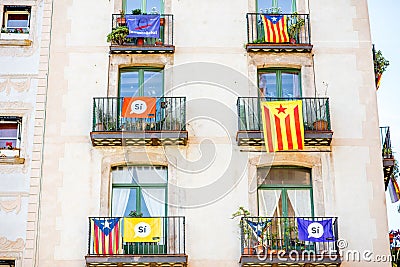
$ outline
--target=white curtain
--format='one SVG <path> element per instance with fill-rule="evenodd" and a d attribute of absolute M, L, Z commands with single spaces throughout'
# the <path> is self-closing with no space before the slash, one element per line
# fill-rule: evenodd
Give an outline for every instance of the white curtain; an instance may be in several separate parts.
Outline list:
<path fill-rule="evenodd" d="M 123 217 L 125 213 L 130 193 L 130 189 L 128 188 L 113 188 L 112 203 L 112 216 L 117 217 Z M 127 172 L 125 168 L 123 169 L 118 169 L 113 171 L 112 174 L 112 179 L 113 183 L 130 183 L 132 179 L 128 172 Z"/>
<path fill-rule="evenodd" d="M 278 204 L 281 196 L 281 190 L 261 190 L 259 191 L 260 195 L 260 214 L 258 215 L 263 216 L 270 217 L 274 216 L 275 211 L 277 211 L 277 216 L 281 216 L 279 208 L 277 209 Z"/>
<path fill-rule="evenodd" d="M 288 197 L 291 204 L 295 212 L 295 216 L 298 217 L 307 217 L 311 216 L 311 206 L 310 191 L 308 190 L 287 190 Z"/>
<path fill-rule="evenodd" d="M 142 191 L 142 195 L 146 206 L 149 212 L 151 217 L 154 217 L 165 216 L 165 190 L 160 188 L 161 189 L 147 189 L 143 188 Z"/>
<path fill-rule="evenodd" d="M 294 74 L 292 75 L 293 77 L 293 97 L 300 97 L 299 83 L 299 79 L 298 74 Z"/>

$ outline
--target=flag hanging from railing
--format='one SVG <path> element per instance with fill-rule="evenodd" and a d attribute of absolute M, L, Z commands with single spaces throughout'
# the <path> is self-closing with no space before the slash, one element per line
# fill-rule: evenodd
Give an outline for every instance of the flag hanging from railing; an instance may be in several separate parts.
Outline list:
<path fill-rule="evenodd" d="M 264 28 L 265 36 L 265 42 L 278 43 L 282 43 L 289 42 L 289 37 L 287 29 L 287 16 L 285 15 L 261 15 L 262 20 Z"/>
<path fill-rule="evenodd" d="M 107 218 L 97 219 L 91 218 L 91 230 L 93 241 L 93 250 L 95 254 L 122 254 L 122 240 L 120 222 L 120 218 Z"/>
<path fill-rule="evenodd" d="M 125 15 L 129 31 L 128 38 L 139 37 L 146 37 L 159 38 L 160 32 L 160 14 L 144 14 L 142 15 Z"/>
<path fill-rule="evenodd" d="M 300 241 L 323 242 L 336 242 L 333 234 L 332 219 L 316 220 L 310 220 L 299 218 L 297 218 L 298 233 L 298 237 Z"/>
<path fill-rule="evenodd" d="M 391 177 L 389 178 L 388 189 L 392 204 L 393 203 L 395 203 L 399 201 L 400 197 L 400 188 L 395 178 L 393 177 Z"/>
<path fill-rule="evenodd" d="M 124 242 L 159 242 L 161 239 L 161 218 L 124 218 Z"/>
<path fill-rule="evenodd" d="M 304 144 L 304 127 L 303 123 L 302 102 L 301 100 L 295 100 L 293 101 L 278 101 L 262 102 L 261 104 L 264 136 L 265 144 L 267 152 L 271 152 L 285 150 L 303 150 Z"/>
<path fill-rule="evenodd" d="M 155 118 L 156 108 L 156 98 L 150 97 L 126 97 L 123 99 L 122 112 L 121 116 L 124 118 Z"/>

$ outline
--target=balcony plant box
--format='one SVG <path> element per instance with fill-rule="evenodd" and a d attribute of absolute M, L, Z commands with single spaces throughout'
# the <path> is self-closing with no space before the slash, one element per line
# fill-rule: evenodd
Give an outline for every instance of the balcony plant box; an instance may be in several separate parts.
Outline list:
<path fill-rule="evenodd" d="M 24 40 L 29 39 L 29 33 L 1 33 L 0 35 L 0 39 L 7 40 Z"/>

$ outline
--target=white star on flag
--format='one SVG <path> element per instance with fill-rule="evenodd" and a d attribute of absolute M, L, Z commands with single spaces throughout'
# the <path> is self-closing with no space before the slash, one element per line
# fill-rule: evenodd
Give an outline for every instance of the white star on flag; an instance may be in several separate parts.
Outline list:
<path fill-rule="evenodd" d="M 276 22 L 275 21 L 278 19 L 276 17 L 272 17 L 272 21 Z"/>

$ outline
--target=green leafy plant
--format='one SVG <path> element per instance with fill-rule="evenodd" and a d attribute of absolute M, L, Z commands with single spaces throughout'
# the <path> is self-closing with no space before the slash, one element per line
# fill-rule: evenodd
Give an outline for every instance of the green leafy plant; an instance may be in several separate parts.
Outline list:
<path fill-rule="evenodd" d="M 134 211 L 130 211 L 129 215 L 127 216 L 132 217 L 143 217 L 143 213 L 139 212 L 138 213 L 135 209 Z"/>
<path fill-rule="evenodd" d="M 298 36 L 302 28 L 305 24 L 305 19 L 300 17 L 300 16 L 295 13 L 295 14 L 290 17 L 289 21 L 288 32 L 289 38 L 293 39 L 297 41 L 298 41 Z"/>
<path fill-rule="evenodd" d="M 129 34 L 129 30 L 127 26 L 120 26 L 112 30 L 112 32 L 107 35 L 107 42 L 110 42 L 115 44 L 122 45 L 125 43 L 127 35 Z"/>
<path fill-rule="evenodd" d="M 132 12 L 133 15 L 138 15 L 142 14 L 142 13 L 141 9 L 136 9 L 132 10 Z"/>
<path fill-rule="evenodd" d="M 252 41 L 251 43 L 255 44 L 264 43 L 265 43 L 264 37 L 261 37 L 257 39 Z"/>
<path fill-rule="evenodd" d="M 381 51 L 382 50 L 379 50 L 375 52 L 374 59 L 374 66 L 375 74 L 378 75 L 382 75 L 382 73 L 386 71 L 387 68 L 390 64 L 388 60 L 384 57 Z"/>

